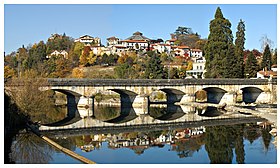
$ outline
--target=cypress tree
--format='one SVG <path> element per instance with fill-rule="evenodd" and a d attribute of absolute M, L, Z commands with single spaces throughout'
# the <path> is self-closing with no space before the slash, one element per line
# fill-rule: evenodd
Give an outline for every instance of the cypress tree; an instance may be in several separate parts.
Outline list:
<path fill-rule="evenodd" d="M 272 60 L 272 58 L 269 45 L 267 44 L 264 50 L 263 56 L 261 64 L 261 67 L 262 69 L 267 68 L 267 70 L 271 70 Z"/>
<path fill-rule="evenodd" d="M 245 26 L 244 21 L 240 20 L 240 21 L 237 27 L 236 37 L 235 44 L 235 52 L 236 66 L 234 66 L 234 72 L 233 77 L 236 78 L 243 78 L 244 70 L 244 55 L 243 50 L 244 52 L 245 37 Z"/>
<path fill-rule="evenodd" d="M 246 61 L 244 72 L 244 75 L 248 78 L 256 77 L 258 69 L 258 66 L 257 61 L 255 57 L 251 51 Z"/>
<path fill-rule="evenodd" d="M 277 48 L 276 50 L 275 48 L 274 53 L 272 57 L 272 65 L 277 64 Z"/>
<path fill-rule="evenodd" d="M 206 62 L 205 66 L 206 70 L 205 77 L 210 78 L 218 78 L 229 77 L 231 74 L 231 72 L 227 72 L 232 68 L 232 64 L 228 64 L 228 60 L 234 61 L 230 58 L 234 55 L 229 55 L 230 54 L 234 54 L 234 51 L 232 51 L 233 39 L 233 37 L 231 29 L 231 24 L 229 20 L 224 18 L 221 9 L 218 7 L 215 14 L 215 18 L 210 22 L 210 33 L 208 37 L 208 41 L 206 42 L 205 49 L 205 54 Z M 226 58 L 228 56 L 230 57 Z"/>

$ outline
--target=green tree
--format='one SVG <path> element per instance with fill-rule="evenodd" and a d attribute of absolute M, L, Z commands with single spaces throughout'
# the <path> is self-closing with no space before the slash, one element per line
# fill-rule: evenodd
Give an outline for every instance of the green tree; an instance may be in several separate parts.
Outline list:
<path fill-rule="evenodd" d="M 161 79 L 163 77 L 163 73 L 164 71 L 162 63 L 158 54 L 152 51 L 150 51 L 147 53 L 150 57 L 147 61 L 145 65 L 146 65 L 145 74 L 144 72 L 144 77 L 148 79 Z"/>
<path fill-rule="evenodd" d="M 270 48 L 268 44 L 267 44 L 264 50 L 263 56 L 261 64 L 261 69 L 267 68 L 267 70 L 271 70 L 272 60 L 272 58 Z"/>
<path fill-rule="evenodd" d="M 74 43 L 74 39 L 68 36 L 67 37 L 65 33 L 62 35 L 56 34 L 51 37 L 53 38 L 49 38 L 46 44 L 46 54 L 48 55 L 54 51 L 55 50 L 61 51 L 62 50 L 66 50 L 68 53 L 69 51 L 73 45 Z"/>
<path fill-rule="evenodd" d="M 133 66 L 129 65 L 129 63 L 125 62 L 127 63 L 119 64 L 114 68 L 114 72 L 117 78 L 124 79 L 130 79 L 135 78 L 136 74 L 135 69 L 134 70 Z"/>
<path fill-rule="evenodd" d="M 40 75 L 42 73 L 42 69 L 38 67 L 41 67 L 44 61 L 45 59 L 46 61 L 46 46 L 43 41 L 41 41 L 37 44 L 35 43 L 28 51 L 28 56 L 22 63 L 22 68 L 23 66 L 24 70 L 28 70 L 32 69 L 39 72 Z"/>
<path fill-rule="evenodd" d="M 272 65 L 276 65 L 275 64 L 277 65 L 277 49 L 275 49 L 272 57 Z"/>
<path fill-rule="evenodd" d="M 233 54 L 231 50 L 232 50 L 233 42 L 233 37 L 231 29 L 231 24 L 229 20 L 223 17 L 222 10 L 218 7 L 215 14 L 215 18 L 210 22 L 210 32 L 208 37 L 208 41 L 206 42 L 204 50 L 205 54 L 206 62 L 205 66 L 206 70 L 205 77 L 210 78 L 221 78 L 225 77 L 225 71 L 231 68 L 232 67 L 225 67 L 224 63 L 225 63 L 227 55 L 229 54 Z"/>
<path fill-rule="evenodd" d="M 235 59 L 237 60 L 235 65 L 234 68 L 234 76 L 231 77 L 239 78 L 243 78 L 244 70 L 244 53 L 245 37 L 245 25 L 244 21 L 240 20 L 240 21 L 237 27 L 236 37 L 235 44 Z"/>
<path fill-rule="evenodd" d="M 181 35 L 192 34 L 193 33 L 191 28 L 183 27 L 180 26 L 176 29 L 175 34 L 177 37 L 177 38 Z"/>
<path fill-rule="evenodd" d="M 231 145 L 231 139 L 232 134 L 229 132 L 230 126 L 215 126 L 211 127 L 206 127 L 206 135 L 205 137 L 206 141 L 205 148 L 208 153 L 208 156 L 210 160 L 210 162 L 215 164 L 218 163 L 232 163 L 233 153 L 233 151 Z"/>
<path fill-rule="evenodd" d="M 244 74 L 245 77 L 246 75 L 246 78 L 251 78 L 256 77 L 257 73 L 259 68 L 258 67 L 257 61 L 255 57 L 252 52 L 251 52 L 247 58 L 245 65 Z"/>

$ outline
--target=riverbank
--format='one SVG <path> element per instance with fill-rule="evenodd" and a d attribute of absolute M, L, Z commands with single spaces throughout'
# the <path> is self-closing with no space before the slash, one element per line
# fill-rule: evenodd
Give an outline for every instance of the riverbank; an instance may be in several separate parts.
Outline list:
<path fill-rule="evenodd" d="M 79 155 L 72 151 L 68 149 L 63 147 L 47 137 L 41 134 L 37 130 L 36 126 L 28 124 L 27 123 L 28 128 L 35 134 L 41 138 L 46 142 L 59 150 L 72 157 L 84 163 L 89 164 L 96 164 L 96 163 L 84 157 Z"/>

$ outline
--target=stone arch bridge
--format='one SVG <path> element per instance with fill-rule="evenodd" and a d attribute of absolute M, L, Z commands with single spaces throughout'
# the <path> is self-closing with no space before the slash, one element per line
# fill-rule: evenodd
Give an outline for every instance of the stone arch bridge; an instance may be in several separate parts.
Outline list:
<path fill-rule="evenodd" d="M 140 79 L 131 80 L 125 79 L 121 80 L 109 79 L 104 80 L 98 79 L 48 79 L 48 85 L 41 88 L 41 90 L 52 90 L 61 92 L 71 97 L 74 97 L 80 101 L 80 105 L 86 102 L 92 102 L 92 100 L 97 93 L 106 94 L 110 94 L 113 92 L 120 94 L 121 99 L 121 103 L 130 103 L 134 105 L 140 105 L 149 101 L 149 97 L 153 91 L 162 91 L 166 93 L 167 99 L 167 103 L 174 103 L 178 102 L 182 104 L 196 101 L 195 100 L 195 94 L 197 91 L 204 90 L 207 92 L 207 102 L 212 103 L 221 104 L 225 103 L 230 105 L 236 103 L 237 96 L 241 94 L 244 102 L 247 103 L 260 103 L 277 104 L 277 80 L 259 79 L 196 79 L 168 80 L 162 79 L 158 80 Z"/>
<path fill-rule="evenodd" d="M 172 104 L 176 103 L 183 104 L 193 102 L 195 102 L 195 93 L 202 90 L 207 91 L 207 102 L 211 103 L 232 105 L 236 103 L 238 95 L 242 97 L 243 102 L 248 103 L 258 103 L 277 104 L 277 79 L 177 79 L 168 80 L 166 79 L 93 79 L 75 79 L 65 78 L 61 79 L 55 78 L 49 78 L 46 83 L 39 88 L 43 91 L 48 90 L 58 91 L 67 95 L 67 104 L 75 104 L 79 106 L 83 106 L 87 105 L 91 106 L 94 102 L 94 97 L 97 93 L 106 94 L 111 94 L 114 92 L 120 94 L 121 102 L 121 106 L 144 107 L 149 104 L 149 97 L 153 91 L 162 91 L 166 93 L 167 99 L 167 104 Z M 5 88 L 10 86 L 5 83 Z"/>

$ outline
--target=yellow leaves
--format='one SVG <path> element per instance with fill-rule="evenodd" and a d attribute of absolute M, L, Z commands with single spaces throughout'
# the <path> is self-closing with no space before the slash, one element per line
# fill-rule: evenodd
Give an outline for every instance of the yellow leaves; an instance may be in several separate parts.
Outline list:
<path fill-rule="evenodd" d="M 187 69 L 185 70 L 192 70 L 193 68 L 193 62 L 192 61 L 188 61 Z"/>
<path fill-rule="evenodd" d="M 15 77 L 16 73 L 16 71 L 8 66 L 4 66 L 4 78 L 10 78 Z"/>
<path fill-rule="evenodd" d="M 75 78 L 84 78 L 85 76 L 83 70 L 79 68 L 74 68 L 72 71 L 72 77 Z"/>

